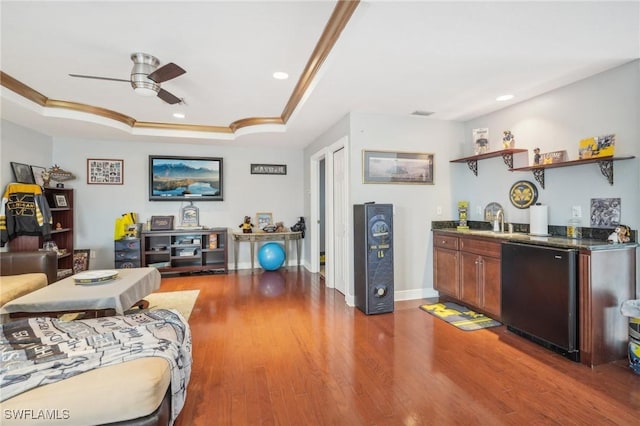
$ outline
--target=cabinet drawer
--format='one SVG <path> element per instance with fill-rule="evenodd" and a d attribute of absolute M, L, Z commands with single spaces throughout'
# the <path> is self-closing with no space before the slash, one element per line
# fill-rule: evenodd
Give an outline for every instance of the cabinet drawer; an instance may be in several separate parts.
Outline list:
<path fill-rule="evenodd" d="M 115 253 L 115 260 L 136 260 L 140 259 L 141 256 L 139 251 L 118 251 L 116 252 Z"/>
<path fill-rule="evenodd" d="M 130 240 L 119 240 L 115 241 L 115 249 L 116 251 L 121 250 L 139 250 L 140 248 L 140 240 L 138 239 L 134 239 Z"/>
<path fill-rule="evenodd" d="M 459 238 L 455 236 L 448 235 L 440 233 L 434 233 L 434 243 L 433 243 L 435 247 L 446 248 L 453 250 L 458 250 Z"/>
<path fill-rule="evenodd" d="M 473 253 L 480 255 L 498 258 L 500 258 L 501 254 L 501 242 L 492 241 L 487 239 L 468 238 L 464 238 L 460 238 L 460 250 Z"/>

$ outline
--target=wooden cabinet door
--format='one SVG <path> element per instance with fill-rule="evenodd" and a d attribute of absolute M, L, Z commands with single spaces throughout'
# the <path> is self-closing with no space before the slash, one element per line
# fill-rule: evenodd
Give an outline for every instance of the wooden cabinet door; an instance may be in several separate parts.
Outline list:
<path fill-rule="evenodd" d="M 501 313 L 501 262 L 499 258 L 487 257 L 482 257 L 482 276 L 481 274 L 482 302 L 481 307 L 488 313 L 494 315 L 496 319 L 500 319 Z"/>
<path fill-rule="evenodd" d="M 479 271 L 480 273 L 480 266 L 481 256 L 472 253 L 464 252 L 460 252 L 460 278 L 461 282 L 460 287 L 460 299 L 461 301 L 474 307 L 480 307 L 480 297 L 481 293 Z"/>
<path fill-rule="evenodd" d="M 434 288 L 440 292 L 453 297 L 458 298 L 459 296 L 459 276 L 458 251 L 445 249 L 436 247 L 434 250 Z"/>

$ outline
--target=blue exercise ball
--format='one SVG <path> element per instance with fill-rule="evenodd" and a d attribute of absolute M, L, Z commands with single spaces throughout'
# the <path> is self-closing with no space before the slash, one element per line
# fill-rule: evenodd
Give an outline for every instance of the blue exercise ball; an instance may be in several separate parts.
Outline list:
<path fill-rule="evenodd" d="M 258 259 L 260 266 L 264 269 L 269 271 L 273 271 L 278 269 L 284 264 L 285 258 L 285 253 L 283 247 L 277 243 L 271 242 L 263 245 L 260 249 L 258 253 Z"/>

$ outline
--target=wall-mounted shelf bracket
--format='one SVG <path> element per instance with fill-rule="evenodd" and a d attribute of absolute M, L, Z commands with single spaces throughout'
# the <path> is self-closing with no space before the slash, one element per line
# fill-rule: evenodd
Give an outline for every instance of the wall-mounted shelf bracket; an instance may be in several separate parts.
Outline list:
<path fill-rule="evenodd" d="M 534 169 L 532 170 L 535 180 L 540 184 L 543 189 L 545 188 L 545 177 L 544 168 L 539 168 L 541 169 Z"/>
<path fill-rule="evenodd" d="M 613 175 L 614 175 L 613 162 L 612 160 L 602 160 L 597 162 L 600 168 L 601 173 L 607 178 L 608 182 L 612 185 L 614 184 L 614 180 Z"/>
<path fill-rule="evenodd" d="M 466 162 L 469 168 L 474 174 L 476 176 L 478 175 L 477 162 L 477 160 L 467 160 Z"/>
<path fill-rule="evenodd" d="M 504 152 L 502 155 L 503 160 L 506 165 L 507 165 L 509 169 L 512 169 L 513 167 L 513 153 L 511 152 Z"/>

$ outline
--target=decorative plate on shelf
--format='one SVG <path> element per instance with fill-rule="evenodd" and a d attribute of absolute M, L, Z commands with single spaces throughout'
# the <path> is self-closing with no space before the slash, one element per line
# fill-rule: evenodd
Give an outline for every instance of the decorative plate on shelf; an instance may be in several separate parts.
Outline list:
<path fill-rule="evenodd" d="M 531 181 L 517 181 L 519 182 L 514 183 L 510 190 L 509 194 L 509 198 L 511 202 L 516 208 L 523 209 L 527 208 L 534 204 L 537 200 L 538 196 L 538 191 L 536 186 Z"/>
<path fill-rule="evenodd" d="M 118 274 L 118 270 L 95 270 L 91 271 L 86 271 L 78 273 L 73 276 L 74 279 L 77 284 L 91 284 L 100 283 L 112 280 L 116 278 Z"/>

